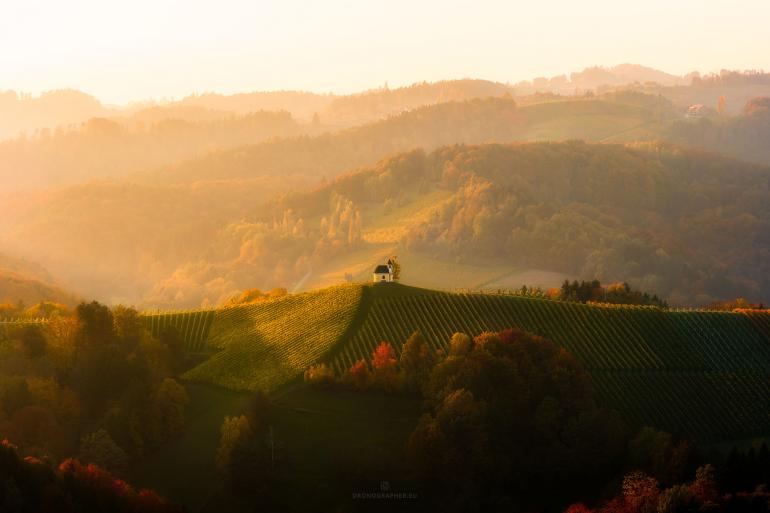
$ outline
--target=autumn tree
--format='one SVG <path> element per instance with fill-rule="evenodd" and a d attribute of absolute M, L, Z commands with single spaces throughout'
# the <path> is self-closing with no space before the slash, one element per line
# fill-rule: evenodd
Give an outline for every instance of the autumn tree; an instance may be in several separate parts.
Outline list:
<path fill-rule="evenodd" d="M 727 114 L 726 107 L 726 99 L 724 95 L 720 95 L 718 99 L 717 106 L 717 112 L 720 116 L 724 116 Z"/>
<path fill-rule="evenodd" d="M 688 470 L 688 464 L 693 452 L 692 448 L 686 440 L 675 440 L 671 434 L 648 427 L 642 427 L 630 441 L 627 456 L 629 464 L 632 468 L 643 470 L 664 484 L 671 484 L 679 482 L 685 478 L 685 474 Z"/>
<path fill-rule="evenodd" d="M 113 321 L 113 315 L 109 308 L 95 301 L 88 303 L 82 303 L 78 305 L 75 311 L 77 326 L 76 340 L 81 347 L 107 344 L 111 342 L 115 336 Z"/>
<path fill-rule="evenodd" d="M 275 467 L 275 440 L 274 431 L 267 418 L 258 419 L 254 416 L 242 415 L 238 417 L 226 417 L 222 425 L 220 441 L 216 456 L 216 462 L 219 469 L 222 473 L 229 488 L 237 494 L 246 495 L 254 494 L 268 486 Z"/>
<path fill-rule="evenodd" d="M 87 464 L 92 463 L 97 465 L 102 468 L 107 470 L 118 476 L 125 476 L 128 470 L 129 458 L 125 451 L 114 441 L 107 431 L 102 428 L 90 434 L 81 439 L 78 459 Z"/>
<path fill-rule="evenodd" d="M 434 361 L 432 353 L 428 345 L 419 331 L 415 331 L 404 343 L 399 362 L 400 367 L 403 374 L 406 385 L 413 390 L 419 390 L 423 383 L 427 380 Z"/>
<path fill-rule="evenodd" d="M 464 357 L 473 348 L 473 343 L 470 337 L 463 333 L 454 333 L 450 341 L 449 357 Z"/>
<path fill-rule="evenodd" d="M 332 385 L 335 381 L 334 371 L 325 363 L 321 363 L 310 366 L 304 373 L 304 381 L 309 384 L 321 386 L 327 386 Z"/>
<path fill-rule="evenodd" d="M 457 504 L 478 504 L 482 510 L 493 504 L 509 504 L 525 510 L 535 505 L 539 508 L 546 506 L 543 502 L 554 503 L 595 493 L 620 467 L 626 444 L 626 428 L 617 415 L 598 408 L 594 402 L 590 378 L 578 361 L 563 348 L 546 339 L 516 330 L 507 330 L 500 333 L 483 333 L 466 350 L 464 337 L 455 334 L 455 348 L 446 359 L 435 366 L 424 389 L 424 395 L 433 412 L 423 417 L 411 437 L 408 446 L 409 458 L 427 486 L 435 485 L 455 492 L 442 497 L 440 506 L 464 509 Z"/>
<path fill-rule="evenodd" d="M 391 263 L 393 267 L 393 280 L 395 281 L 399 281 L 401 276 L 401 266 L 397 256 L 393 255 L 390 259 Z"/>
<path fill-rule="evenodd" d="M 217 466 L 222 473 L 227 475 L 232 461 L 233 454 L 240 444 L 244 444 L 254 434 L 250 423 L 248 419 L 244 414 L 236 417 L 225 417 L 220 429 L 220 440 L 216 455 L 216 462 Z"/>
<path fill-rule="evenodd" d="M 690 492 L 704 504 L 714 504 L 718 499 L 718 491 L 715 466 L 707 464 L 697 468 L 695 479 L 690 487 Z"/>
<path fill-rule="evenodd" d="M 623 499 L 627 509 L 626 510 L 632 513 L 654 513 L 656 509 L 659 492 L 659 486 L 656 479 L 639 471 L 635 471 L 623 477 L 622 489 Z"/>
<path fill-rule="evenodd" d="M 367 390 L 371 383 L 372 379 L 372 375 L 366 362 L 364 359 L 360 359 L 353 364 L 348 371 L 345 378 L 356 390 L 361 391 Z"/>
<path fill-rule="evenodd" d="M 34 359 L 39 358 L 45 354 L 47 345 L 47 341 L 40 326 L 34 324 L 30 324 L 23 327 L 20 331 L 19 338 L 25 353 L 28 357 Z"/>
<path fill-rule="evenodd" d="M 170 440 L 182 434 L 185 424 L 185 409 L 189 402 L 189 397 L 185 388 L 172 378 L 165 378 L 160 384 L 155 394 L 155 398 L 162 438 L 165 440 Z"/>
<path fill-rule="evenodd" d="M 372 369 L 373 367 L 372 377 L 373 383 L 387 391 L 393 391 L 397 387 L 398 369 L 398 361 L 394 350 L 390 342 L 382 341 L 375 349 L 372 354 Z"/>
<path fill-rule="evenodd" d="M 0 474 L 3 478 L 3 483 L 0 487 L 0 511 L 7 512 L 43 513 L 52 512 L 108 512 L 123 513 L 136 512 L 159 513 L 182 513 L 182 508 L 173 505 L 151 490 L 137 490 L 95 464 L 85 465 L 74 459 L 67 459 L 56 467 L 35 458 L 20 458 L 16 447 L 6 441 L 0 441 Z"/>
<path fill-rule="evenodd" d="M 15 412 L 10 419 L 10 425 L 3 426 L 10 431 L 0 435 L 11 438 L 22 446 L 25 454 L 43 459 L 50 458 L 54 461 L 67 455 L 66 451 L 71 448 L 68 443 L 68 439 L 59 422 L 51 410 L 41 405 L 27 405 Z"/>

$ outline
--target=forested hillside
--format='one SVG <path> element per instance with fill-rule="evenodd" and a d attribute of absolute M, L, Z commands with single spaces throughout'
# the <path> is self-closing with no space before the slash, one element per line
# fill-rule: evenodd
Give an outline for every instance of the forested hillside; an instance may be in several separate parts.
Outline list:
<path fill-rule="evenodd" d="M 628 281 L 680 303 L 706 303 L 713 297 L 730 297 L 742 294 L 764 300 L 770 291 L 764 260 L 768 247 L 767 233 L 770 171 L 766 168 L 661 144 L 626 146 L 574 142 L 447 147 L 427 155 L 417 152 L 386 160 L 374 167 L 347 175 L 312 193 L 298 193 L 263 211 L 265 221 L 287 213 L 289 226 L 280 226 L 273 232 L 265 225 L 263 234 L 291 233 L 297 226 L 309 227 L 307 220 L 330 216 L 329 205 L 348 203 L 346 216 L 337 213 L 334 238 L 320 234 L 320 239 L 281 239 L 284 243 L 303 240 L 318 252 L 337 239 L 337 246 L 360 247 L 355 224 L 351 233 L 350 216 L 360 209 L 364 233 L 371 219 L 366 213 L 384 215 L 374 206 L 380 204 L 397 210 L 436 190 L 451 193 L 400 234 L 400 247 L 458 262 L 507 262 L 526 267 L 544 268 L 584 277 Z M 239 265 L 248 253 L 240 252 Z"/>
<path fill-rule="evenodd" d="M 568 143 L 445 149 L 432 155 L 439 162 L 429 168 L 451 183 L 458 176 L 456 195 L 433 216 L 404 236 L 404 246 L 427 251 L 447 253 L 462 259 L 495 256 L 514 260 L 525 265 L 539 265 L 582 276 L 634 282 L 644 289 L 655 291 L 677 303 L 701 303 L 711 296 L 755 295 L 764 300 L 770 293 L 764 258 L 770 241 L 767 237 L 770 171 L 766 168 L 658 144 L 629 147 Z"/>
<path fill-rule="evenodd" d="M 104 299 L 174 307 L 219 303 L 243 288 L 325 286 L 346 275 L 365 279 L 363 270 L 384 254 L 410 250 L 418 258 L 432 258 L 426 268 L 441 263 L 500 269 L 497 275 L 528 276 L 535 269 L 570 278 L 623 280 L 671 299 L 675 303 L 703 303 L 744 295 L 755 301 L 766 300 L 767 284 L 760 257 L 764 247 L 766 170 L 704 153 L 651 144 L 637 148 L 576 143 L 445 149 L 393 157 L 371 168 L 361 168 L 378 160 L 420 147 L 425 152 L 450 144 L 545 140 L 623 141 L 656 139 L 677 114 L 667 99 L 630 92 L 609 93 L 598 98 L 559 99 L 519 107 L 511 98 L 485 98 L 423 107 L 367 125 L 315 136 L 287 137 L 229 149 L 110 182 L 87 183 L 0 202 L 0 241 L 16 253 L 37 258 L 68 286 Z M 95 171 L 102 160 L 153 145 L 159 151 L 145 153 L 146 162 L 173 159 L 172 155 L 202 150 L 195 145 L 234 131 L 248 138 L 298 128 L 287 114 L 262 113 L 223 121 L 151 122 L 151 128 L 135 133 L 116 122 L 93 122 L 69 139 L 67 135 L 51 136 L 52 151 L 41 168 L 67 169 L 67 154 L 91 153 Z M 35 149 L 30 155 L 45 155 L 43 138 L 28 143 L 7 143 L 15 152 L 25 144 Z M 150 132 L 170 124 L 168 145 L 157 144 Z M 761 148 L 760 136 L 739 152 L 746 159 Z M 177 107 L 193 119 L 218 113 Z M 496 282 L 495 275 L 463 282 L 462 287 Z M 758 100 L 747 116 L 753 119 L 763 115 L 763 106 Z M 358 167 L 350 177 L 335 177 Z"/>
<path fill-rule="evenodd" d="M 435 104 L 514 93 L 514 89 L 507 85 L 483 80 L 463 79 L 434 82 L 422 82 L 403 87 L 393 88 L 384 87 L 347 95 L 320 94 L 292 91 L 258 92 L 224 95 L 212 93 L 189 96 L 171 105 L 203 107 L 240 114 L 244 114 L 258 110 L 286 110 L 301 121 L 315 121 L 328 126 L 340 128 L 369 123 L 404 111 Z"/>
<path fill-rule="evenodd" d="M 286 190 L 286 179 L 233 179 L 233 175 L 246 175 L 251 166 L 225 167 L 229 180 L 188 185 L 122 186 L 115 184 L 93 184 L 47 196 L 42 208 L 27 216 L 22 207 L 6 216 L 15 245 L 38 255 L 47 255 L 46 266 L 81 283 L 97 283 L 119 297 L 144 297 L 150 304 L 186 306 L 218 303 L 243 288 L 290 287 L 317 266 L 358 251 L 366 266 L 372 265 L 370 249 L 404 249 L 458 263 L 498 263 L 553 271 L 568 276 L 626 281 L 669 299 L 675 304 L 702 304 L 743 294 L 756 301 L 767 301 L 769 287 L 767 279 L 768 168 L 660 144 L 630 146 L 569 142 L 445 147 L 428 154 L 419 151 L 395 157 L 341 177 L 310 192 L 293 193 L 280 200 L 269 200 L 271 194 Z M 397 234 L 383 239 L 374 234 L 387 225 Z M 398 230 L 399 212 L 411 212 Z M 118 235 L 112 227 L 128 219 Z M 211 171 L 216 167 L 200 166 L 200 172 Z M 96 254 L 99 262 L 88 262 Z"/>
<path fill-rule="evenodd" d="M 706 148 L 734 157 L 770 165 L 770 96 L 754 98 L 746 103 L 741 114 L 734 117 L 713 117 L 694 120 L 684 120 L 674 123 L 665 133 L 665 138 L 673 142 L 685 145 Z M 770 95 L 770 84 L 767 91 Z"/>
<path fill-rule="evenodd" d="M 0 92 L 0 140 L 16 137 L 22 132 L 34 130 L 47 127 L 51 128 L 62 125 L 67 125 L 80 123 L 92 117 L 103 116 L 110 114 L 110 109 L 105 108 L 97 99 L 92 96 L 82 92 L 69 89 L 42 92 L 38 97 L 9 90 Z"/>

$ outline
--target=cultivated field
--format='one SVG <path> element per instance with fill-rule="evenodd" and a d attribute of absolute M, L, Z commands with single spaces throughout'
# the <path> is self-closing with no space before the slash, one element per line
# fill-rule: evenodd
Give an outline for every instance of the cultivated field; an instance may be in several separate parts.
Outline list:
<path fill-rule="evenodd" d="M 344 336 L 357 314 L 363 290 L 359 285 L 343 285 L 312 292 L 288 296 L 268 301 L 230 307 L 218 310 L 211 326 L 207 347 L 218 351 L 204 362 L 186 373 L 184 377 L 189 380 L 210 383 L 236 390 L 274 390 L 302 374 L 305 369 L 328 353 Z"/>
<path fill-rule="evenodd" d="M 434 350 L 445 350 L 452 334 L 459 331 L 474 335 L 484 331 L 496 331 L 514 326 L 549 338 L 568 348 L 590 371 L 600 403 L 620 411 L 630 422 L 650 425 L 705 441 L 745 438 L 770 432 L 770 315 L 766 313 L 746 313 L 690 311 L 664 311 L 651 307 L 587 305 L 506 295 L 445 293 L 396 285 L 372 287 L 364 321 L 354 335 L 341 346 L 331 363 L 336 372 L 341 374 L 360 358 L 369 359 L 375 346 L 383 340 L 391 342 L 396 351 L 413 331 L 420 330 Z"/>
<path fill-rule="evenodd" d="M 770 314 L 759 312 L 664 311 L 653 307 L 579 304 L 510 295 L 442 292 L 394 284 L 388 285 L 344 285 L 211 312 L 179 313 L 147 320 L 154 331 L 165 322 L 177 323 L 192 349 L 215 352 L 209 359 L 186 373 L 184 378 L 237 390 L 276 390 L 299 377 L 313 363 L 326 360 L 340 376 L 358 359 L 369 360 L 378 342 L 390 341 L 397 353 L 410 334 L 418 329 L 435 351 L 445 351 L 452 334 L 459 331 L 472 335 L 515 327 L 550 338 L 572 352 L 590 372 L 599 402 L 618 411 L 632 424 L 649 425 L 706 442 L 743 439 L 770 433 Z M 208 329 L 206 341 L 199 337 Z"/>

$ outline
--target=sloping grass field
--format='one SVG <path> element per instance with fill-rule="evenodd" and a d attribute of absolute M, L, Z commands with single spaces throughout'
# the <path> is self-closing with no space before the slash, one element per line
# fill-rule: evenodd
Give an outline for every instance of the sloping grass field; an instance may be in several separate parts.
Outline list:
<path fill-rule="evenodd" d="M 370 360 L 372 351 L 381 340 L 391 342 L 397 354 L 410 333 L 419 330 L 434 350 L 445 350 L 453 333 L 460 331 L 471 335 L 515 327 L 547 337 L 569 349 L 590 371 L 599 403 L 618 410 L 632 424 L 653 426 L 706 443 L 770 435 L 770 313 L 754 312 L 665 311 L 650 307 L 579 304 L 507 295 L 450 293 L 391 284 L 387 285 L 344 285 L 263 302 L 216 310 L 205 346 L 216 353 L 183 376 L 187 379 L 226 387 L 235 390 L 276 390 L 299 377 L 312 364 L 324 360 L 341 376 L 358 359 Z"/>

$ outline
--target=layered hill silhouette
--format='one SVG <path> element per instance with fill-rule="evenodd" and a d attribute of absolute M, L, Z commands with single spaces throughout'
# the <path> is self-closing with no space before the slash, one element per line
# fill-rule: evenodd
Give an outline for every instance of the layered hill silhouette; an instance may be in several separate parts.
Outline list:
<path fill-rule="evenodd" d="M 257 111 L 240 117 L 204 109 L 159 107 L 140 111 L 131 117 L 118 119 L 92 118 L 74 127 L 40 131 L 35 135 L 0 142 L 0 186 L 5 194 L 21 190 L 37 189 L 76 184 L 95 179 L 115 179 L 140 170 L 148 170 L 203 156 L 209 153 L 260 142 L 277 137 L 295 136 L 306 133 L 306 127 L 302 127 L 285 111 Z"/>
<path fill-rule="evenodd" d="M 574 276 L 626 281 L 674 300 L 674 304 L 705 304 L 716 298 L 748 293 L 762 300 L 769 294 L 762 256 L 767 247 L 762 228 L 768 223 L 761 206 L 768 200 L 767 168 L 660 144 L 630 146 L 571 142 L 447 147 L 428 154 L 411 152 L 344 176 L 312 192 L 294 194 L 255 210 L 252 219 L 231 224 L 216 241 L 221 255 L 231 255 L 204 271 L 201 266 L 181 269 L 154 292 L 161 294 L 192 294 L 204 291 L 185 286 L 199 273 L 207 279 L 221 278 L 235 285 L 240 276 L 248 275 L 264 288 L 280 269 L 283 280 L 311 275 L 303 286 L 323 286 L 342 280 L 344 273 L 355 279 L 367 278 L 373 261 L 404 251 L 404 268 L 413 283 L 436 286 L 502 286 L 494 280 L 523 269 L 538 269 Z M 474 267 L 491 269 L 492 273 L 473 282 L 457 283 L 462 274 Z M 409 261 L 418 269 L 410 273 Z M 323 274 L 329 281 L 314 279 Z"/>
<path fill-rule="evenodd" d="M 0 253 L 0 304 L 6 303 L 16 306 L 23 310 L 25 306 L 31 306 L 43 301 L 47 301 L 72 306 L 77 299 L 75 295 L 55 284 L 50 274 L 42 267 L 35 263 L 19 259 Z M 2 312 L 0 317 L 4 316 L 8 312 Z"/>
<path fill-rule="evenodd" d="M 566 143 L 538 146 L 531 165 L 538 169 L 535 182 L 522 178 L 517 157 L 498 161 L 485 152 L 466 150 L 480 161 L 466 165 L 465 158 L 440 151 L 402 176 L 394 163 L 414 158 L 397 154 L 419 148 L 426 152 L 451 144 L 576 139 L 602 143 L 670 139 L 689 146 L 701 142 L 742 158 L 766 162 L 763 138 L 768 113 L 763 99 L 752 102 L 741 117 L 683 120 L 667 99 L 626 91 L 584 98 L 552 98 L 521 106 L 507 96 L 445 103 L 414 109 L 367 125 L 329 133 L 277 138 L 228 150 L 206 151 L 210 140 L 232 141 L 290 134 L 304 129 L 287 114 L 262 113 L 216 121 L 217 113 L 201 107 L 167 107 L 191 121 L 163 121 L 164 112 L 143 110 L 148 129 L 135 131 L 116 121 L 91 122 L 72 134 L 0 144 L 10 176 L 52 172 L 66 178 L 72 165 L 91 174 L 111 162 L 115 180 L 86 183 L 8 199 L 0 207 L 0 240 L 16 253 L 40 260 L 64 285 L 106 300 L 177 307 L 217 304 L 243 288 L 284 286 L 295 291 L 363 276 L 374 261 L 395 252 L 407 253 L 416 270 L 436 267 L 454 278 L 451 285 L 419 270 L 417 285 L 506 288 L 527 283 L 550 287 L 566 276 L 629 281 L 683 304 L 699 304 L 739 294 L 766 301 L 767 291 L 760 254 L 763 246 L 765 171 L 741 162 L 661 144 L 624 151 L 605 144 L 595 147 Z M 387 158 L 389 163 L 368 170 L 379 191 L 353 195 L 346 189 L 353 179 L 334 177 Z M 668 196 L 681 194 L 694 209 L 685 213 L 665 210 L 667 199 L 643 200 L 663 193 L 649 185 L 658 179 L 672 188 Z M 588 169 L 574 185 L 589 191 L 570 198 L 555 178 L 566 169 Z M 204 151 L 205 156 L 139 173 L 131 172 L 133 164 L 167 161 Z M 621 172 L 620 167 L 631 168 L 629 182 L 602 182 L 607 173 Z M 474 215 L 466 218 L 467 209 L 451 213 L 461 201 L 482 198 L 490 204 L 473 203 Z M 284 194 L 315 187 L 317 191 L 298 195 L 299 204 Z"/>
<path fill-rule="evenodd" d="M 768 168 L 665 144 L 590 144 L 575 142 L 443 147 L 432 152 L 409 152 L 342 176 L 311 191 L 279 196 L 289 182 L 282 172 L 320 172 L 365 158 L 354 137 L 337 136 L 337 142 L 322 145 L 315 139 L 258 144 L 255 156 L 267 150 L 286 156 L 273 167 L 261 168 L 249 156 L 227 153 L 218 181 L 200 182 L 206 172 L 217 177 L 217 164 L 188 164 L 161 176 L 155 185 L 89 184 L 47 195 L 31 210 L 15 208 L 6 213 L 8 243 L 20 254 L 50 255 L 41 263 L 71 283 L 99 284 L 91 293 L 144 300 L 157 306 L 194 306 L 219 303 L 244 288 L 285 286 L 291 289 L 326 285 L 363 274 L 380 258 L 404 250 L 426 270 L 442 261 L 449 276 L 462 275 L 467 266 L 494 268 L 497 274 L 463 283 L 446 280 L 445 286 L 500 286 L 498 278 L 533 269 L 569 276 L 627 281 L 668 298 L 675 304 L 704 304 L 720 298 L 746 295 L 759 302 L 768 299 L 767 240 Z M 289 150 L 292 144 L 341 150 L 316 153 Z M 512 124 L 502 113 L 498 127 L 504 137 Z M 471 111 L 503 103 L 503 99 L 478 102 Z M 516 121 L 522 110 L 511 104 L 508 116 Z M 455 115 L 460 107 L 450 104 L 442 107 Z M 441 280 L 416 284 L 441 286 Z M 382 147 L 372 143 L 370 154 Z M 280 153 L 269 145 L 285 146 Z"/>

